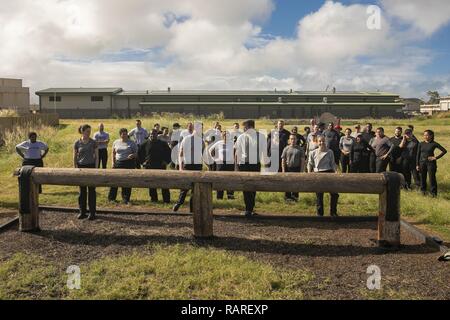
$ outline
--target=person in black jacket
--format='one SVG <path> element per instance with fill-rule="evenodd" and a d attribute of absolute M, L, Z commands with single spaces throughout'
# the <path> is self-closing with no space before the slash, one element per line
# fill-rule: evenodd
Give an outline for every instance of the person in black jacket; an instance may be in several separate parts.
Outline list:
<path fill-rule="evenodd" d="M 372 147 L 363 139 L 360 133 L 356 138 L 356 140 L 351 147 L 350 156 L 350 173 L 370 173 L 370 168 L 369 166 L 370 162 L 370 155 L 375 152 Z"/>
<path fill-rule="evenodd" d="M 401 127 L 397 127 L 395 130 L 394 136 L 390 140 L 394 148 L 390 156 L 390 171 L 396 172 L 401 174 L 402 172 L 403 174 L 402 165 L 402 159 L 401 155 L 402 151 L 400 147 L 400 145 L 402 142 L 404 138 L 403 134 L 403 130 Z"/>
<path fill-rule="evenodd" d="M 416 169 L 420 172 L 421 182 L 421 191 L 425 196 L 427 189 L 427 175 L 429 176 L 431 188 L 430 189 L 431 195 L 436 198 L 438 193 L 436 176 L 437 168 L 437 161 L 445 155 L 447 154 L 447 150 L 434 140 L 434 132 L 431 130 L 426 130 L 424 133 L 424 141 L 419 144 L 418 149 L 416 161 Z M 435 156 L 435 152 L 436 148 L 442 152 L 437 156 Z"/>
<path fill-rule="evenodd" d="M 333 151 L 336 165 L 339 165 L 341 151 L 339 146 L 341 137 L 339 133 L 335 128 L 334 123 L 329 123 L 328 126 L 327 130 L 323 131 L 323 135 L 325 138 L 326 145 L 327 149 L 329 149 Z"/>
<path fill-rule="evenodd" d="M 282 172 L 282 163 L 281 156 L 283 151 L 288 144 L 288 141 L 291 133 L 287 130 L 284 128 L 285 124 L 284 120 L 279 120 L 277 124 L 276 130 L 278 131 L 278 136 L 279 140 L 278 144 L 278 172 Z M 274 146 L 272 144 L 275 137 L 272 137 L 272 133 L 269 133 L 267 137 L 267 142 L 268 156 L 271 157 L 271 152 Z"/>
<path fill-rule="evenodd" d="M 412 130 L 408 129 L 404 133 L 402 141 L 399 146 L 401 152 L 400 156 L 401 162 L 401 167 L 402 173 L 405 178 L 405 183 L 404 187 L 407 191 L 411 189 L 412 176 L 412 172 L 415 171 L 415 166 L 418 148 L 418 144 L 417 140 L 413 139 Z"/>
<path fill-rule="evenodd" d="M 365 127 L 364 131 L 361 135 L 361 139 L 368 144 L 370 144 L 370 142 L 375 136 L 375 132 L 371 129 L 373 129 L 373 125 L 371 123 L 367 123 Z M 375 152 L 371 152 L 369 156 L 369 172 L 372 173 L 376 173 L 376 157 Z"/>
<path fill-rule="evenodd" d="M 150 135 L 150 139 L 146 140 L 139 148 L 139 158 L 145 169 L 166 170 L 167 165 L 171 162 L 171 149 L 167 143 L 158 139 L 158 129 L 153 129 Z M 158 195 L 156 189 L 150 188 L 149 193 L 152 202 L 158 202 Z M 170 203 L 170 192 L 167 188 L 162 190 L 163 199 L 164 203 Z"/>

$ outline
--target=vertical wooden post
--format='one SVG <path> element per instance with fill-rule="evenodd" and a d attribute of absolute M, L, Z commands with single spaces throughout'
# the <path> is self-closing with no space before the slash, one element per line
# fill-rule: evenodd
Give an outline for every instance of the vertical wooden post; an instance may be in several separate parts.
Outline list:
<path fill-rule="evenodd" d="M 193 192 L 193 213 L 194 235 L 197 238 L 209 238 L 213 237 L 213 222 L 212 199 L 212 183 L 194 183 Z"/>
<path fill-rule="evenodd" d="M 33 171 L 35 167 L 33 166 L 23 166 L 18 173 L 19 191 L 19 231 L 35 231 L 39 230 L 39 185 L 34 183 L 32 176 Z"/>
<path fill-rule="evenodd" d="M 386 181 L 385 191 L 379 196 L 379 210 L 380 208 L 378 224 L 378 245 L 384 247 L 396 247 L 400 245 L 400 198 L 401 178 L 400 174 L 391 172 L 384 173 Z"/>

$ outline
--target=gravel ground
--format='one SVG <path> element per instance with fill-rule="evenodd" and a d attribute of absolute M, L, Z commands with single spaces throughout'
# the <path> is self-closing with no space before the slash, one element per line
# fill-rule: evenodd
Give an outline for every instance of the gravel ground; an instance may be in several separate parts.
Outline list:
<path fill-rule="evenodd" d="M 376 223 L 372 222 L 343 223 L 339 222 L 311 222 L 276 219 L 268 220 L 216 217 L 214 223 L 215 238 L 211 240 L 195 240 L 192 236 L 192 217 L 186 216 L 158 215 L 99 215 L 97 220 L 93 222 L 77 220 L 75 214 L 52 212 L 42 212 L 41 217 L 41 233 L 21 233 L 14 229 L 7 230 L 0 234 L 0 260 L 5 260 L 15 253 L 20 252 L 38 254 L 59 265 L 66 266 L 87 262 L 106 256 L 117 255 L 139 250 L 149 250 L 149 244 L 172 244 L 179 243 L 213 247 L 237 254 L 284 269 L 308 269 L 316 275 L 315 283 L 304 292 L 308 298 L 334 299 L 363 299 L 372 296 L 366 287 L 367 275 L 367 268 L 373 264 L 381 268 L 383 291 L 405 298 L 450 299 L 450 264 L 438 262 L 439 252 L 421 243 L 402 229 L 402 247 L 397 250 L 378 249 L 375 241 L 377 234 Z"/>

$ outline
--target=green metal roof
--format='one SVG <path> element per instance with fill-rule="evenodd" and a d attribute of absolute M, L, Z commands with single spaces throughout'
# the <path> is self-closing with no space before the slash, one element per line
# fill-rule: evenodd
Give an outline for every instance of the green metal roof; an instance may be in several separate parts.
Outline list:
<path fill-rule="evenodd" d="M 47 88 L 49 89 L 41 90 L 36 92 L 36 95 L 47 94 L 91 94 L 95 93 L 110 94 L 116 94 L 122 91 L 124 89 L 120 88 Z"/>
<path fill-rule="evenodd" d="M 404 103 L 395 103 L 363 102 L 359 103 L 359 102 L 354 103 L 352 102 L 325 103 L 321 102 L 301 102 L 283 103 L 271 102 L 267 103 L 261 102 L 140 102 L 139 104 L 143 106 L 149 106 L 153 105 L 164 106 L 164 105 L 171 106 L 181 106 L 190 105 L 195 106 L 204 105 L 227 106 L 269 106 L 273 107 L 292 106 L 404 106 Z"/>

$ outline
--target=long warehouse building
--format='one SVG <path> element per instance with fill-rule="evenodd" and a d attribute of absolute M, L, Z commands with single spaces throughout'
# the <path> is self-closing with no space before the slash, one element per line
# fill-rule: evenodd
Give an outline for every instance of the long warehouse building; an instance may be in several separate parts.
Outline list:
<path fill-rule="evenodd" d="M 125 91 L 121 88 L 51 88 L 35 92 L 39 97 L 39 103 L 40 113 L 57 112 L 61 118 L 87 118 L 132 117 L 137 114 L 144 115 L 167 113 L 193 114 L 197 116 L 223 113 L 226 119 L 259 118 L 263 117 L 270 118 L 303 119 L 319 116 L 325 113 L 331 113 L 340 118 L 359 118 L 370 117 L 374 118 L 391 117 L 399 118 L 403 116 L 404 103 L 399 102 L 399 95 L 380 92 L 321 92 L 281 91 L 205 91 L 198 90 L 188 91 L 178 91 L 169 89 L 164 91 Z"/>

